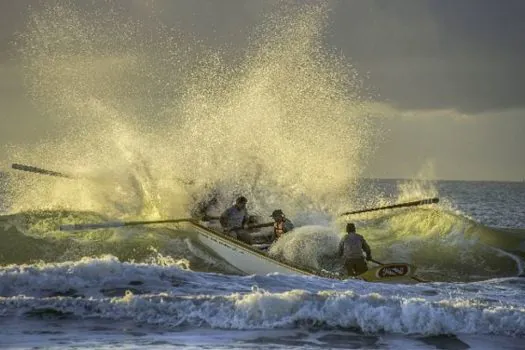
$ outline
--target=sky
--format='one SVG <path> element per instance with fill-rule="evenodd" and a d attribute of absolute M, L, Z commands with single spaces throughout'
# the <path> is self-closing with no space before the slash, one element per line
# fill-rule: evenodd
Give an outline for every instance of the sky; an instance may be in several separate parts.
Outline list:
<path fill-rule="evenodd" d="M 438 179 L 522 181 L 525 177 L 525 63 L 525 2 L 520 0 L 495 1 L 491 0 L 350 0 L 328 2 L 331 9 L 326 35 L 326 45 L 343 54 L 367 77 L 366 83 L 374 93 L 375 100 L 383 106 L 385 135 L 375 154 L 369 160 L 366 175 L 383 178 L 411 178 L 420 176 Z M 282 4 L 278 1 L 222 0 L 116 0 L 128 8 L 131 16 L 140 16 L 153 7 L 160 10 L 160 17 L 166 25 L 181 28 L 212 46 L 228 45 L 234 53 L 247 45 L 251 34 L 268 12 Z M 12 43 L 17 31 L 23 31 L 27 20 L 29 4 L 34 9 L 40 6 L 38 1 L 22 0 L 14 1 L 0 0 L 0 137 L 5 146 L 0 149 L 0 161 L 3 167 L 9 163 L 9 145 L 28 141 L 52 131 L 33 108 L 25 92 L 19 72 L 13 69 Z"/>

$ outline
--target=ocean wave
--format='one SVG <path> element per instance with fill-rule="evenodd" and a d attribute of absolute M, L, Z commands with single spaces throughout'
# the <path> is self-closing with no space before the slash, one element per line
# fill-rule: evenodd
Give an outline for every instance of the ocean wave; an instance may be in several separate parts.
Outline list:
<path fill-rule="evenodd" d="M 262 276 L 236 276 L 190 271 L 184 259 L 161 265 L 120 262 L 114 257 L 108 256 L 103 258 L 86 258 L 76 262 L 29 265 L 14 265 L 0 268 L 0 308 L 2 317 L 49 318 L 98 318 L 108 320 L 125 320 L 170 328 L 190 326 L 232 329 L 265 329 L 306 327 L 336 329 L 350 329 L 372 334 L 385 332 L 390 333 L 429 335 L 451 334 L 489 334 L 525 337 L 524 279 L 520 278 L 499 279 L 467 284 L 445 283 L 431 283 L 416 285 L 395 285 L 348 280 L 338 281 L 312 276 L 288 276 L 277 274 Z"/>
<path fill-rule="evenodd" d="M 381 262 L 405 262 L 417 265 L 419 275 L 426 279 L 436 281 L 471 281 L 502 277 L 516 276 L 523 273 L 523 259 L 525 254 L 519 248 L 525 244 L 519 233 L 487 227 L 454 213 L 436 209 L 413 209 L 399 212 L 356 217 L 355 222 L 372 247 L 374 257 Z M 108 220 L 104 216 L 89 212 L 57 211 L 36 211 L 0 216 L 0 233 L 3 243 L 0 247 L 0 264 L 30 264 L 41 261 L 46 262 L 80 261 L 83 257 L 95 257 L 109 254 L 116 257 L 121 261 L 150 262 L 160 256 L 188 260 L 192 270 L 239 274 L 238 270 L 214 256 L 202 247 L 191 231 L 187 232 L 176 226 L 137 226 L 114 229 L 91 230 L 72 233 L 59 231 L 58 227 L 63 224 L 94 222 Z M 295 221 L 297 228 L 277 242 L 269 251 L 271 255 L 297 265 L 337 272 L 342 272 L 342 266 L 336 254 L 344 223 L 337 220 L 319 225 L 308 224 L 313 216 L 309 216 L 303 221 Z"/>
<path fill-rule="evenodd" d="M 40 299 L 24 296 L 0 299 L 4 316 L 14 315 L 63 317 L 98 318 L 120 321 L 125 320 L 171 328 L 187 326 L 232 329 L 263 329 L 305 327 L 322 328 L 340 328 L 356 330 L 369 334 L 386 333 L 429 335 L 454 334 L 489 334 L 525 337 L 525 309 L 519 305 L 497 301 L 492 303 L 477 299 L 463 298 L 450 298 L 434 301 L 417 298 L 396 296 L 384 297 L 377 293 L 357 294 L 351 291 L 343 292 L 324 291 L 313 293 L 302 290 L 292 290 L 284 293 L 273 293 L 258 291 L 245 294 L 237 293 L 220 296 L 198 295 L 177 296 L 163 295 L 134 295 L 131 291 L 122 297 L 98 299 L 89 299 L 66 297 L 55 297 Z"/>

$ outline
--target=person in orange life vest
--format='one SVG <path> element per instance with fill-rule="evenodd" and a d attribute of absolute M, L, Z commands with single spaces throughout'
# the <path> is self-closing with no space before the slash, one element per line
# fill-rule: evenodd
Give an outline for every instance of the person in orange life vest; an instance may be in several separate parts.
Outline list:
<path fill-rule="evenodd" d="M 290 220 L 286 218 L 282 210 L 278 209 L 273 211 L 271 216 L 274 220 L 275 221 L 274 226 L 274 240 L 275 240 L 279 239 L 282 235 L 294 229 L 294 225 L 293 224 Z"/>
<path fill-rule="evenodd" d="M 362 252 L 366 253 L 366 260 L 372 260 L 371 250 L 368 244 L 362 235 L 356 233 L 356 229 L 354 223 L 348 223 L 346 226 L 346 230 L 347 234 L 341 239 L 339 246 L 339 256 L 343 257 L 345 267 L 347 270 L 349 276 L 357 276 L 367 271 L 368 267 Z"/>

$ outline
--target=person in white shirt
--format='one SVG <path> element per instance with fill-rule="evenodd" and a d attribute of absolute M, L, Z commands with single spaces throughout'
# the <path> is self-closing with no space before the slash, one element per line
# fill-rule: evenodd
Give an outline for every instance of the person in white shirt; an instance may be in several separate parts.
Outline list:
<path fill-rule="evenodd" d="M 249 216 L 246 209 L 247 201 L 246 197 L 241 196 L 236 199 L 235 204 L 229 208 L 224 211 L 221 215 L 219 219 L 221 225 L 224 233 L 232 237 L 240 240 L 246 243 L 251 244 L 251 239 L 250 235 L 246 232 L 244 230 L 249 219 Z"/>
<path fill-rule="evenodd" d="M 364 237 L 356 232 L 356 226 L 352 223 L 348 223 L 346 226 L 346 230 L 347 234 L 341 239 L 339 246 L 339 256 L 343 257 L 345 267 L 349 276 L 356 276 L 368 271 L 367 261 L 372 260 L 372 256 L 370 247 Z M 364 252 L 366 256 L 366 262 L 363 254 Z"/>

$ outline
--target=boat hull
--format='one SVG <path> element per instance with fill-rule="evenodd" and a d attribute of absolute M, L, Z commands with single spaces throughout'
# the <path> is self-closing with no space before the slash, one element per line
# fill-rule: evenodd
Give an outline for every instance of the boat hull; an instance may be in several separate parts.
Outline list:
<path fill-rule="evenodd" d="M 263 252 L 253 248 L 251 246 L 229 236 L 214 231 L 200 224 L 194 223 L 186 223 L 188 229 L 197 233 L 197 237 L 200 243 L 213 253 L 242 272 L 249 275 L 254 274 L 264 274 L 277 273 L 299 275 L 314 275 L 314 273 L 279 261 L 270 257 Z"/>
<path fill-rule="evenodd" d="M 196 234 L 198 241 L 212 253 L 228 263 L 243 273 L 249 275 L 264 275 L 274 273 L 278 273 L 290 275 L 316 276 L 337 279 L 344 279 L 349 278 L 325 271 L 317 271 L 302 267 L 294 266 L 288 263 L 280 261 L 268 255 L 264 252 L 232 237 L 215 231 L 207 227 L 200 223 L 192 222 L 186 222 L 181 225 L 185 225 L 187 230 Z M 370 282 L 395 283 L 416 283 L 422 281 L 413 276 L 416 266 L 405 264 L 390 264 L 380 267 L 372 268 L 366 273 L 356 278 Z M 407 265 L 407 272 L 404 276 L 383 275 L 379 272 L 387 268 L 399 268 L 400 265 Z"/>

